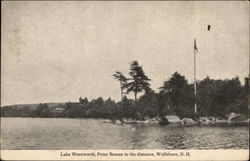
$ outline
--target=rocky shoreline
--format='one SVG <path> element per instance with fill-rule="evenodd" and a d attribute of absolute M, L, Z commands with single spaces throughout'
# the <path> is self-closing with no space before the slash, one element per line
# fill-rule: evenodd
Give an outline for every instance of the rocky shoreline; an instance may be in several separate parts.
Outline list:
<path fill-rule="evenodd" d="M 105 123 L 124 124 L 136 124 L 155 125 L 159 125 L 178 126 L 191 126 L 196 125 L 201 126 L 205 125 L 222 126 L 232 125 L 239 126 L 244 125 L 248 126 L 249 124 L 249 118 L 246 118 L 246 116 L 243 116 L 239 114 L 232 113 L 227 116 L 227 119 L 221 119 L 214 117 L 199 117 L 198 119 L 194 120 L 191 118 L 183 118 L 181 120 L 178 116 L 174 115 L 168 115 L 154 118 L 142 120 L 128 119 L 104 120 Z"/>

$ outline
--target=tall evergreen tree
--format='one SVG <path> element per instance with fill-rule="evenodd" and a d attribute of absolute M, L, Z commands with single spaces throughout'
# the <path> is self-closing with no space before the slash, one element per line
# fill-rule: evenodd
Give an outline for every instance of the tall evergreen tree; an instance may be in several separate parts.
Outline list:
<path fill-rule="evenodd" d="M 150 79 L 146 76 L 143 70 L 142 65 L 141 67 L 137 61 L 134 61 L 130 63 L 130 70 L 129 75 L 132 77 L 128 80 L 131 80 L 126 84 L 125 85 L 126 90 L 127 88 L 127 93 L 133 92 L 134 93 L 135 101 L 137 101 L 137 94 L 140 92 L 148 90 L 150 86 L 150 82 L 149 84 Z"/>
<path fill-rule="evenodd" d="M 121 92 L 121 102 L 123 99 L 123 91 L 124 87 L 126 84 L 128 79 L 123 75 L 124 74 L 118 71 L 116 71 L 115 74 L 112 75 L 114 78 L 115 79 L 119 80 L 120 84 Z"/>

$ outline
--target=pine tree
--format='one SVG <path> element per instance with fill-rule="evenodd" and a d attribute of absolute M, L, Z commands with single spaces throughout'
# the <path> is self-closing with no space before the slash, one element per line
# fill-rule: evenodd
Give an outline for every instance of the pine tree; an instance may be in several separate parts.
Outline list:
<path fill-rule="evenodd" d="M 137 61 L 134 61 L 130 63 L 130 70 L 129 75 L 132 77 L 129 80 L 131 81 L 124 85 L 124 87 L 127 89 L 127 93 L 133 92 L 134 93 L 135 101 L 137 101 L 137 94 L 140 92 L 148 90 L 150 86 L 149 82 L 150 80 L 145 74 L 143 70 L 142 65 L 141 67 Z"/>
<path fill-rule="evenodd" d="M 116 79 L 120 81 L 121 95 L 121 102 L 123 99 L 123 90 L 126 84 L 127 84 L 127 80 L 129 80 L 123 75 L 124 74 L 118 71 L 116 71 L 115 74 L 111 75 L 115 78 L 113 79 Z"/>

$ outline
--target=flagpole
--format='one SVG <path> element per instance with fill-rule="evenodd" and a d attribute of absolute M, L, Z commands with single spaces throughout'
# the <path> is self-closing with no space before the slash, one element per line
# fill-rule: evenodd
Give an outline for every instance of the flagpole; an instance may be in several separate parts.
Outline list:
<path fill-rule="evenodd" d="M 196 89 L 197 91 L 196 84 L 196 56 L 197 48 L 195 38 L 194 40 L 194 46 L 195 44 L 194 53 L 194 109 L 195 117 L 196 119 L 197 111 L 196 96 L 197 92 Z"/>

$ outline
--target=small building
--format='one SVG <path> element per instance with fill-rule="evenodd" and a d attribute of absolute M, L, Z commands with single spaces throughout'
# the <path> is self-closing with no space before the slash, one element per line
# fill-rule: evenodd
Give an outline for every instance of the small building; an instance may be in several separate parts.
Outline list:
<path fill-rule="evenodd" d="M 55 108 L 53 112 L 56 113 L 60 113 L 65 112 L 65 109 L 60 107 L 56 107 L 58 108 Z"/>
<path fill-rule="evenodd" d="M 59 107 L 55 107 L 57 108 L 54 108 L 52 112 L 54 117 L 63 117 L 64 116 L 66 112 L 65 108 Z"/>

